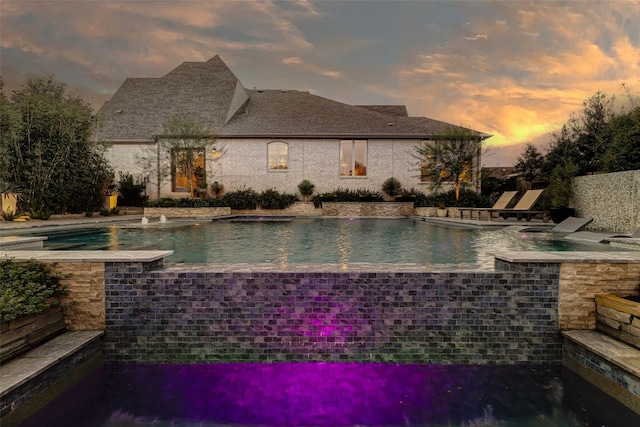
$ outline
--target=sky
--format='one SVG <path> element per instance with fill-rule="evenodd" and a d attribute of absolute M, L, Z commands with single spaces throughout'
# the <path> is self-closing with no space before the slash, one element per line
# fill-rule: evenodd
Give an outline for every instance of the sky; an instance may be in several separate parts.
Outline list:
<path fill-rule="evenodd" d="M 574 114 L 579 114 L 585 101 L 599 90 L 622 101 L 630 94 L 640 94 L 640 2 L 623 0 L 575 1 L 405 1 L 401 0 L 197 1 L 0 0 L 0 70 L 7 94 L 20 87 L 29 76 L 53 76 L 90 102 L 96 110 L 109 99 L 127 77 L 161 77 L 186 61 L 205 61 L 219 54 L 246 88 L 307 90 L 313 94 L 349 104 L 405 104 L 410 116 L 423 116 L 491 134 L 483 161 L 485 166 L 512 166 L 528 142 L 544 151 L 550 140 L 550 133 L 559 129 Z"/>

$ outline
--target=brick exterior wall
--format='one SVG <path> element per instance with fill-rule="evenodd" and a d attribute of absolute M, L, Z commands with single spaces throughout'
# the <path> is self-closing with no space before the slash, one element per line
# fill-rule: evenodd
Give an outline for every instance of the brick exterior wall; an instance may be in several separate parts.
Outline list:
<path fill-rule="evenodd" d="M 297 186 L 302 180 L 307 179 L 314 184 L 316 193 L 330 192 L 340 188 L 356 190 L 364 188 L 373 191 L 380 191 L 385 180 L 393 176 L 400 181 L 404 188 L 416 188 L 427 194 L 431 193 L 429 182 L 421 182 L 418 176 L 414 147 L 420 143 L 420 139 L 369 139 L 367 150 L 367 177 L 345 177 L 339 175 L 340 162 L 339 157 L 340 139 L 304 138 L 271 139 L 261 138 L 237 138 L 231 139 L 219 138 L 216 144 L 218 148 L 224 151 L 224 155 L 217 159 L 207 156 L 206 164 L 207 180 L 210 184 L 216 181 L 224 185 L 226 191 L 233 191 L 243 187 L 251 188 L 259 192 L 267 189 L 274 188 L 281 192 L 299 194 Z M 117 175 L 119 171 L 129 172 L 136 177 L 149 175 L 140 169 L 138 158 L 143 157 L 155 159 L 155 144 L 116 142 L 109 148 L 107 156 Z M 288 170 L 267 170 L 267 144 L 276 141 L 288 143 Z M 152 172 L 149 176 L 152 181 L 147 187 L 147 193 L 152 201 L 160 197 L 184 197 L 189 193 L 172 193 L 170 180 L 166 180 L 161 184 L 160 195 L 157 194 L 157 184 L 153 181 L 156 177 Z M 479 173 L 475 173 L 471 188 L 479 188 Z M 442 190 L 449 190 L 454 185 L 447 183 Z"/>
<path fill-rule="evenodd" d="M 183 362 L 309 360 L 371 361 L 426 363 L 435 362 L 445 363 L 560 364 L 561 342 L 558 334 L 557 311 L 557 277 L 547 272 L 324 272 L 311 270 L 294 272 L 221 272 L 199 267 L 152 271 L 140 264 L 106 263 L 107 327 L 105 337 L 105 357 L 108 362 Z"/>

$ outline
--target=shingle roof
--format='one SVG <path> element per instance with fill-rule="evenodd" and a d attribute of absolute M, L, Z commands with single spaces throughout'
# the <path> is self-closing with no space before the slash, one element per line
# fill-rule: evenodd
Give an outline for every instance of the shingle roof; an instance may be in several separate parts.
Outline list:
<path fill-rule="evenodd" d="M 422 117 L 408 117 L 405 106 L 399 105 L 355 106 L 342 103 L 301 91 L 293 90 L 246 90 L 220 57 L 216 56 L 205 62 L 186 62 L 161 78 L 128 78 L 109 101 L 104 104 L 98 113 L 102 120 L 98 138 L 109 140 L 138 140 L 151 139 L 162 132 L 162 122 L 179 112 L 194 116 L 220 137 L 335 137 L 372 138 L 376 137 L 423 138 L 444 133 L 449 124 Z"/>

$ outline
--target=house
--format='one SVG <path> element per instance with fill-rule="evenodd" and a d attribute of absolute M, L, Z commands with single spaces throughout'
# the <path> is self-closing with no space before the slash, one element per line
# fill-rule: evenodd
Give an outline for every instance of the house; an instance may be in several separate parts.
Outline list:
<path fill-rule="evenodd" d="M 108 156 L 116 172 L 123 171 L 148 180 L 147 193 L 152 197 L 183 197 L 189 189 L 189 180 L 174 166 L 165 178 L 160 172 L 161 164 L 176 157 L 161 155 L 159 142 L 165 120 L 180 113 L 200 121 L 216 138 L 216 149 L 199 153 L 197 161 L 209 184 L 219 182 L 228 191 L 246 187 L 259 191 L 274 188 L 282 192 L 297 193 L 297 186 L 304 178 L 314 184 L 316 192 L 328 192 L 338 188 L 380 191 L 384 180 L 395 176 L 407 190 L 413 187 L 428 194 L 430 181 L 427 165 L 421 165 L 415 154 L 415 147 L 422 142 L 444 134 L 453 125 L 423 117 L 410 117 L 404 105 L 349 105 L 298 90 L 247 90 L 218 55 L 205 62 L 186 62 L 161 78 L 127 78 L 111 99 L 104 104 L 97 114 L 101 121 L 93 137 L 110 143 Z M 473 188 L 479 189 L 480 149 L 478 155 L 470 169 L 469 180 Z M 490 136 L 471 130 L 479 141 Z"/>

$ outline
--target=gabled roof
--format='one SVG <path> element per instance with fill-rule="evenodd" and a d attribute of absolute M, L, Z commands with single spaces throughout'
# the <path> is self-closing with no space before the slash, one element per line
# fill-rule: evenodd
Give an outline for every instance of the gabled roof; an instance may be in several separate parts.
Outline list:
<path fill-rule="evenodd" d="M 297 90 L 247 90 L 218 55 L 205 62 L 186 62 L 161 78 L 128 78 L 109 101 L 104 104 L 98 113 L 102 122 L 97 138 L 108 140 L 149 140 L 162 132 L 162 123 L 175 114 L 179 113 L 191 115 L 203 123 L 219 137 L 297 137 L 314 138 L 329 137 L 352 138 L 425 138 L 444 133 L 449 124 L 422 117 L 409 117 L 404 105 L 353 106 Z"/>

